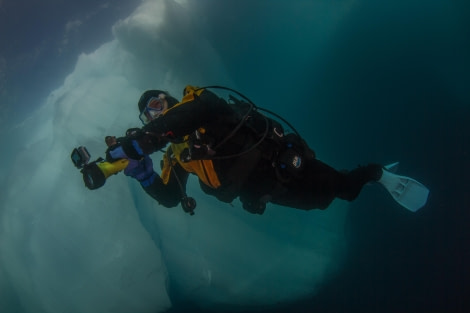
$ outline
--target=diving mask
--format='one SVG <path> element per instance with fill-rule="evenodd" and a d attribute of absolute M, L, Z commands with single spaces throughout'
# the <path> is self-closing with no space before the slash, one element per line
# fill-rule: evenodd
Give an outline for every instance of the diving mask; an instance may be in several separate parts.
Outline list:
<path fill-rule="evenodd" d="M 165 100 L 165 94 L 161 94 L 157 97 L 151 97 L 147 102 L 146 106 L 141 113 L 140 112 L 139 118 L 142 122 L 145 125 L 149 123 L 156 118 L 162 114 L 164 110 L 166 110 L 168 105 L 167 104 Z"/>

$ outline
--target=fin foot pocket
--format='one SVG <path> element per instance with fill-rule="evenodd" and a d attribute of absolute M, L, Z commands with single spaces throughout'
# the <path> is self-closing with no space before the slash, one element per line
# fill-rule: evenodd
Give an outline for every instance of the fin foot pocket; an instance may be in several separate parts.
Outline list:
<path fill-rule="evenodd" d="M 381 185 L 385 187 L 397 203 L 409 210 L 415 212 L 425 205 L 427 201 L 429 193 L 429 189 L 424 186 L 424 185 L 413 179 L 408 177 L 402 176 L 389 172 L 386 167 L 384 167 L 382 177 L 378 181 Z"/>

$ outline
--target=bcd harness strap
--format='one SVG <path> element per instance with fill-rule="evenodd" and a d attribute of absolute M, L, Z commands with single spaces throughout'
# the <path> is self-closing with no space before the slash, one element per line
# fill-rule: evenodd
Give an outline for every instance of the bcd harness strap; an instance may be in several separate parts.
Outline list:
<path fill-rule="evenodd" d="M 188 142 L 187 141 L 177 144 L 172 144 L 165 154 L 163 158 L 163 163 L 161 177 L 164 183 L 167 184 L 169 180 L 171 172 L 171 168 L 177 163 L 186 171 L 190 173 L 196 174 L 203 183 L 208 186 L 215 189 L 219 188 L 221 185 L 217 174 L 214 168 L 212 160 L 205 159 L 201 160 L 192 160 L 185 162 L 181 158 L 182 152 L 188 149 Z"/>

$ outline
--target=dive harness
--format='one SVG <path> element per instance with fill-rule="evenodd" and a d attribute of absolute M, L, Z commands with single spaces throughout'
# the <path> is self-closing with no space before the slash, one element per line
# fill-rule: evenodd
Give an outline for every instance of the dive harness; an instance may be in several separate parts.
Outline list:
<path fill-rule="evenodd" d="M 235 158 L 248 153 L 262 145 L 268 138 L 275 147 L 271 150 L 275 150 L 265 154 L 265 158 L 269 160 L 274 168 L 277 178 L 282 182 L 288 182 L 293 176 L 297 178 L 301 176 L 304 168 L 304 159 L 311 159 L 315 158 L 315 154 L 301 137 L 298 132 L 286 119 L 272 111 L 257 106 L 247 97 L 236 90 L 227 87 L 219 86 L 209 86 L 195 89 L 195 91 L 203 89 L 220 89 L 232 92 L 243 98 L 246 102 L 239 100 L 230 94 L 228 104 L 238 108 L 248 104 L 248 107 L 241 117 L 239 122 L 228 135 L 219 142 L 214 145 L 208 144 L 202 139 L 203 135 L 197 130 L 189 136 L 189 146 L 187 150 L 182 152 L 180 157 L 183 162 L 187 162 L 194 160 L 210 159 L 210 160 Z M 244 125 L 253 130 L 253 131 L 259 139 L 249 147 L 237 153 L 228 155 L 217 155 L 217 149 L 230 140 Z M 263 111 L 277 118 L 289 127 L 293 133 L 285 134 L 282 126 L 276 121 L 262 114 L 257 111 Z M 253 120 L 264 120 L 264 126 L 250 125 Z"/>

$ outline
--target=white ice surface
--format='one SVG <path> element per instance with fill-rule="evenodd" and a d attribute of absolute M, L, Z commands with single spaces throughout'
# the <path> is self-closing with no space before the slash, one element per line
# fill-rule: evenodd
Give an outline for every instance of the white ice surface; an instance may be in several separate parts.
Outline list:
<path fill-rule="evenodd" d="M 229 305 L 236 306 L 273 304 L 312 293 L 341 263 L 344 246 L 343 224 L 347 206 L 343 202 L 335 203 L 329 210 L 307 212 L 270 205 L 263 216 L 248 214 L 236 201 L 233 206 L 222 204 L 200 192 L 194 179 L 190 180 L 188 193 L 199 201 L 195 216 L 185 215 L 181 208 L 168 209 L 161 207 L 141 190 L 139 184 L 121 174 L 111 177 L 104 187 L 93 192 L 84 187 L 80 174 L 70 162 L 70 152 L 75 146 L 85 145 L 94 157 L 103 156 L 105 135 L 123 135 L 127 128 L 139 126 L 136 101 L 145 89 L 160 88 L 168 90 L 178 97 L 184 85 L 190 83 L 202 85 L 213 82 L 233 86 L 217 54 L 203 38 L 196 38 L 187 30 L 193 27 L 191 17 L 180 4 L 172 1 L 144 1 L 141 7 L 126 19 L 117 23 L 114 28 L 115 39 L 89 54 L 80 55 L 74 70 L 60 87 L 51 93 L 45 104 L 14 130 L 18 140 L 13 160 L 2 171 L 0 225 L 0 291 L 14 301 L 19 301 L 25 312 L 160 312 L 172 306 L 170 295 L 176 299 L 190 300 L 201 306 Z M 172 16 L 172 22 L 179 27 L 168 27 L 167 16 Z M 192 59 L 184 51 L 190 48 Z M 160 156 L 153 155 L 156 165 Z"/>

